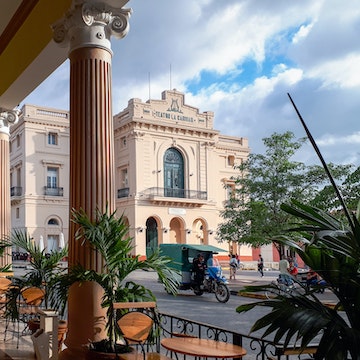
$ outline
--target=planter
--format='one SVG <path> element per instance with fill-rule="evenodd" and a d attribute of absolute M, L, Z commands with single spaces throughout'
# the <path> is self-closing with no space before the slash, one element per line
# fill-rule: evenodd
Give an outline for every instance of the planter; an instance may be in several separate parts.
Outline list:
<path fill-rule="evenodd" d="M 63 320 L 58 320 L 58 351 L 60 352 L 62 348 L 67 330 L 68 330 L 67 321 Z M 40 320 L 36 319 L 30 319 L 28 322 L 28 327 L 31 333 L 32 334 L 34 334 L 39 328 L 40 330 Z"/>
<path fill-rule="evenodd" d="M 135 349 L 131 347 L 124 345 L 120 345 L 119 351 L 117 354 L 113 353 L 102 352 L 97 350 L 91 349 L 87 349 L 85 359 L 88 360 L 105 360 L 122 359 L 121 355 L 123 354 L 127 354 L 135 352 Z M 126 359 L 126 357 L 123 358 Z"/>

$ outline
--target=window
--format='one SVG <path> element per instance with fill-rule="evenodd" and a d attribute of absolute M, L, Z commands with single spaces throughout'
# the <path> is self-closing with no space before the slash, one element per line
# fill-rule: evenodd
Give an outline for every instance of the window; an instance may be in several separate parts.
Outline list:
<path fill-rule="evenodd" d="M 16 137 L 17 148 L 18 147 L 20 147 L 21 143 L 21 139 L 19 133 Z"/>
<path fill-rule="evenodd" d="M 48 225 L 59 225 L 59 223 L 57 219 L 53 218 L 52 218 L 48 221 Z"/>
<path fill-rule="evenodd" d="M 232 156 L 228 156 L 227 161 L 228 159 L 227 163 L 228 161 L 228 166 L 234 166 L 235 162 L 235 157 L 231 155 Z"/>
<path fill-rule="evenodd" d="M 58 135 L 57 133 L 49 132 L 48 135 L 48 144 L 51 145 L 57 145 L 58 143 Z"/>
<path fill-rule="evenodd" d="M 16 218 L 19 219 L 20 217 L 20 210 L 17 206 L 16 211 Z"/>
<path fill-rule="evenodd" d="M 9 153 L 13 152 L 12 151 L 12 141 L 9 141 Z"/>
<path fill-rule="evenodd" d="M 230 200 L 232 196 L 233 196 L 235 192 L 234 191 L 235 189 L 233 185 L 227 185 L 226 192 L 226 199 L 229 200 Z"/>
<path fill-rule="evenodd" d="M 128 187 L 128 173 L 127 169 L 122 169 L 121 172 L 121 181 L 122 187 Z"/>
<path fill-rule="evenodd" d="M 50 188 L 57 188 L 58 186 L 58 169 L 53 167 L 48 167 L 47 170 L 47 187 Z"/>
<path fill-rule="evenodd" d="M 178 197 L 185 198 L 184 181 L 184 162 L 182 154 L 178 150 L 174 148 L 170 148 L 165 152 L 164 159 L 164 180 L 165 196 L 170 197 Z"/>
<path fill-rule="evenodd" d="M 121 149 L 126 148 L 127 146 L 127 141 L 126 137 L 122 137 L 120 140 L 120 145 Z"/>

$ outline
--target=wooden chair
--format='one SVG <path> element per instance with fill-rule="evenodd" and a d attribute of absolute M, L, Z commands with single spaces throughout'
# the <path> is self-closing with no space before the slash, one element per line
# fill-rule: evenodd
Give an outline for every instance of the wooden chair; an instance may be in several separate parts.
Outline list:
<path fill-rule="evenodd" d="M 0 316 L 3 317 L 5 313 L 5 308 L 7 301 L 7 293 L 9 289 L 12 284 L 12 282 L 10 279 L 2 277 L 0 277 Z"/>
<path fill-rule="evenodd" d="M 19 345 L 19 340 L 21 333 L 25 334 L 28 328 L 28 322 L 33 319 L 38 317 L 37 312 L 41 305 L 45 297 L 45 291 L 37 287 L 26 287 L 28 288 L 21 289 L 17 298 L 16 304 L 17 310 L 17 314 L 16 318 L 6 319 L 6 323 L 4 341 L 6 341 L 6 336 L 8 329 L 10 321 L 14 321 L 14 333 L 16 332 L 18 337 L 17 342 L 17 349 Z M 24 329 L 20 333 L 20 323 L 24 323 L 25 325 Z"/>
<path fill-rule="evenodd" d="M 130 311 L 121 316 L 117 323 L 125 341 L 129 345 L 133 345 L 140 346 L 143 357 L 143 360 L 171 360 L 170 358 L 159 353 L 159 348 L 157 352 L 147 352 L 146 346 L 145 346 L 148 341 L 153 328 L 156 308 L 156 302 L 126 302 L 122 303 L 114 303 L 114 310 L 123 309 L 129 310 Z M 121 354 L 121 356 L 129 360 L 137 359 L 137 354 Z"/>

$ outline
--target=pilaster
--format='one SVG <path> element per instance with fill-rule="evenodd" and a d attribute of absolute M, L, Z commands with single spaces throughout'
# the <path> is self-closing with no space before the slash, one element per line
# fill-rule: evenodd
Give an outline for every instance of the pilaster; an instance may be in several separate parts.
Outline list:
<path fill-rule="evenodd" d="M 10 126 L 18 122 L 19 110 L 6 110 L 0 108 L 0 180 L 0 239 L 9 236 L 11 232 L 11 214 L 10 191 L 10 166 L 9 143 Z M 0 257 L 0 268 L 11 263 L 11 247 L 5 251 L 5 255 Z"/>

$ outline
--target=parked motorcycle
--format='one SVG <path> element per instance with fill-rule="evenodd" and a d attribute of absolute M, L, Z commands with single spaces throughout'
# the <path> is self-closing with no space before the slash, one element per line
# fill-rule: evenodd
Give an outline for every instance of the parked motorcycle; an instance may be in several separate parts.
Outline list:
<path fill-rule="evenodd" d="M 218 260 L 214 258 L 208 259 L 208 265 L 211 261 L 212 265 L 207 267 L 207 269 L 205 272 L 205 277 L 203 283 L 199 286 L 193 277 L 192 278 L 191 287 L 196 295 L 201 295 L 205 292 L 214 293 L 216 298 L 220 302 L 225 303 L 229 300 L 230 296 L 230 291 L 227 285 L 228 283 L 227 279 L 222 275 L 222 270 Z"/>
<path fill-rule="evenodd" d="M 226 250 L 209 245 L 187 244 L 160 244 L 160 250 L 163 255 L 171 257 L 173 261 L 169 266 L 179 271 L 181 275 L 179 290 L 193 290 L 196 295 L 201 295 L 206 292 L 215 294 L 216 299 L 220 302 L 224 303 L 228 301 L 230 296 L 230 291 L 227 285 L 227 280 L 222 274 L 222 269 L 217 259 L 212 256 L 220 252 L 226 252 Z M 205 263 L 207 264 L 207 268 L 202 284 L 198 284 L 195 280 L 195 274 L 193 271 L 193 260 L 197 257 L 199 253 L 203 254 Z"/>

